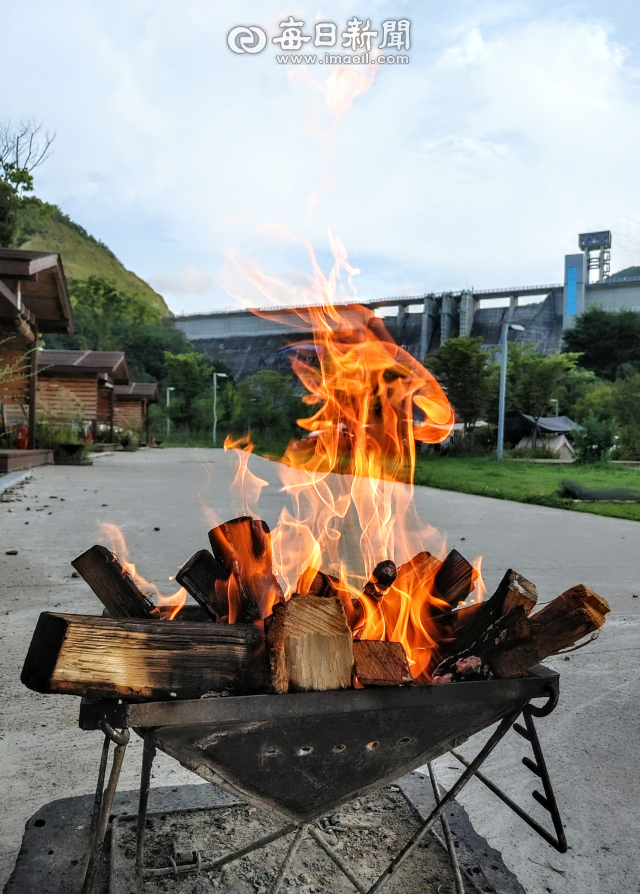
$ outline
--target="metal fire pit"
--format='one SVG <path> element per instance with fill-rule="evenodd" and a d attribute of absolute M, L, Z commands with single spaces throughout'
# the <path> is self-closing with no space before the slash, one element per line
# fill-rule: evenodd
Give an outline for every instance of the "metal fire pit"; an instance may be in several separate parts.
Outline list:
<path fill-rule="evenodd" d="M 187 870 L 174 865 L 166 870 L 144 868 L 144 830 L 152 762 L 158 748 L 206 780 L 259 806 L 270 805 L 287 823 L 281 830 L 235 853 L 187 868 L 215 869 L 291 832 L 297 832 L 273 890 L 277 890 L 306 830 L 360 891 L 374 893 L 384 884 L 439 819 L 448 842 L 458 891 L 464 890 L 445 819 L 444 809 L 475 774 L 559 851 L 567 850 L 562 827 L 532 718 L 550 713 L 558 702 L 558 674 L 540 665 L 523 678 L 421 686 L 276 695 L 259 695 L 134 704 L 82 700 L 79 725 L 86 730 L 101 729 L 105 734 L 83 891 L 90 892 L 131 727 L 145 739 L 138 822 L 137 873 L 142 878 Z M 313 822 L 358 796 L 380 788 L 413 769 L 428 764 L 449 751 L 468 766 L 452 789 L 440 801 L 435 783 L 436 809 L 371 888 L 362 884 L 313 826 Z M 536 761 L 525 758 L 522 762 L 543 781 L 544 796 L 535 791 L 534 796 L 551 814 L 557 837 L 548 833 L 477 770 L 524 710 L 525 726 L 514 726 L 531 743 Z M 472 735 L 499 721 L 499 725 L 472 763 L 467 762 L 452 750 Z M 103 792 L 110 742 L 116 745 L 109 784 Z M 528 703 L 537 698 L 548 699 L 543 709 Z"/>

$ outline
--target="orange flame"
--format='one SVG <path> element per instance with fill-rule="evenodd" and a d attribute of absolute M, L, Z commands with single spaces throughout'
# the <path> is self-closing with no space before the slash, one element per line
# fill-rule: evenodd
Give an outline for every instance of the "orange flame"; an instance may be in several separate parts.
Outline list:
<path fill-rule="evenodd" d="M 142 592 L 153 599 L 155 606 L 156 613 L 172 621 L 184 606 L 188 593 L 182 586 L 174 593 L 168 596 L 161 594 L 157 586 L 143 577 L 137 572 L 136 565 L 129 560 L 129 553 L 125 538 L 121 529 L 114 524 L 99 522 L 99 526 L 103 534 L 109 543 L 109 547 L 116 555 L 120 563 L 131 576 Z M 165 607 L 166 611 L 160 612 L 161 608 Z"/>
<path fill-rule="evenodd" d="M 420 523 L 412 503 L 417 441 L 434 444 L 448 438 L 456 418 L 444 392 L 430 372 L 393 341 L 382 321 L 371 310 L 354 302 L 353 278 L 359 271 L 350 265 L 342 242 L 329 234 L 335 263 L 328 277 L 322 273 L 307 242 L 315 277 L 289 284 L 263 273 L 255 263 L 232 258 L 233 265 L 244 275 L 244 288 L 235 283 L 232 291 L 249 307 L 257 297 L 283 305 L 278 317 L 313 335 L 315 351 L 309 356 L 308 345 L 300 345 L 291 362 L 293 370 L 307 392 L 303 400 L 317 410 L 297 424 L 309 433 L 288 445 L 281 470 L 283 489 L 291 498 L 294 511 L 284 510 L 272 535 L 275 568 L 283 584 L 285 598 L 309 585 L 317 568 L 333 575 L 357 638 L 402 641 L 415 679 L 426 682 L 436 634 L 432 617 L 445 606 L 433 584 L 441 560 L 423 552 L 428 545 L 432 553 L 443 556 L 444 545 L 436 531 Z M 391 558 L 405 570 L 378 601 L 363 594 L 362 589 L 378 562 Z M 430 564 L 419 572 L 411 563 L 415 555 L 428 556 Z M 247 461 L 238 467 L 237 486 L 247 481 Z M 352 297 L 351 303 L 337 304 L 336 297 Z M 476 598 L 481 598 L 481 584 L 476 585 Z M 273 311 L 253 311 L 271 317 Z M 247 295 L 246 283 L 254 293 Z"/>

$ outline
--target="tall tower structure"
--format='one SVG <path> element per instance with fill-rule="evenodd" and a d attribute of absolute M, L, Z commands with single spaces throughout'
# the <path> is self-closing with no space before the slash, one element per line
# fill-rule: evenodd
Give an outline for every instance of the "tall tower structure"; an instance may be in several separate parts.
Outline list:
<path fill-rule="evenodd" d="M 611 231 L 600 231 L 579 235 L 579 246 L 585 255 L 587 276 L 587 284 L 589 281 L 589 271 L 594 270 L 598 270 L 596 282 L 603 282 L 610 272 L 610 251 L 612 238 Z"/>

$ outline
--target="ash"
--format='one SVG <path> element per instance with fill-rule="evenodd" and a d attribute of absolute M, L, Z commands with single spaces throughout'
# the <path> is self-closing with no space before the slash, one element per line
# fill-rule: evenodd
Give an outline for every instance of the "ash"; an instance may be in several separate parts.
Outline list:
<path fill-rule="evenodd" d="M 372 796 L 359 799 L 318 823 L 321 833 L 364 882 L 371 885 L 421 824 L 420 818 L 398 788 L 392 785 Z M 145 846 L 145 866 L 156 868 L 168 866 L 175 850 L 198 849 L 204 861 L 244 846 L 282 826 L 282 821 L 268 812 L 245 804 L 239 804 L 217 809 L 158 814 L 148 819 Z M 140 887 L 140 894 L 208 894 L 213 891 L 228 894 L 268 894 L 293 838 L 292 834 L 214 872 L 148 880 Z M 383 889 L 390 894 L 454 894 L 455 889 L 447 854 L 433 836 L 427 835 L 417 850 Z M 352 894 L 353 886 L 307 834 L 303 840 L 281 890 L 303 894 Z M 123 859 L 133 867 L 135 855 L 135 828 L 133 822 L 120 830 L 118 843 Z"/>

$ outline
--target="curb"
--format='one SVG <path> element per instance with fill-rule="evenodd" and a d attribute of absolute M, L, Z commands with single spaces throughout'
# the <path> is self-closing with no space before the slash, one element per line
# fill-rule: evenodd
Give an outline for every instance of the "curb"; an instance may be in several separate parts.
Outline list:
<path fill-rule="evenodd" d="M 0 478 L 0 494 L 16 486 L 32 476 L 32 470 L 26 470 L 24 471 L 19 471 L 8 473 Z"/>

